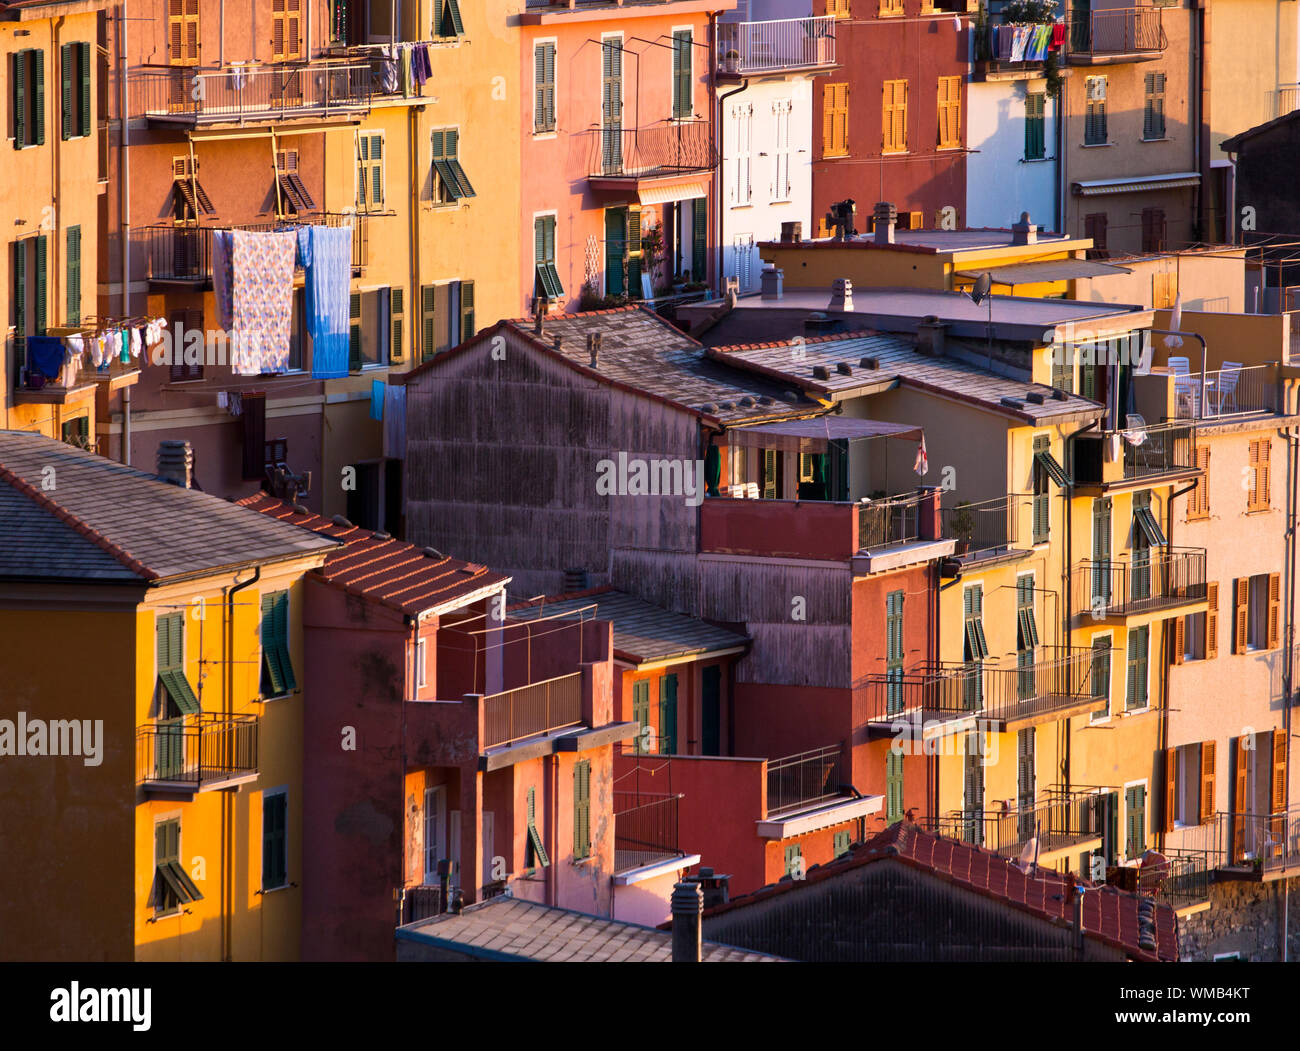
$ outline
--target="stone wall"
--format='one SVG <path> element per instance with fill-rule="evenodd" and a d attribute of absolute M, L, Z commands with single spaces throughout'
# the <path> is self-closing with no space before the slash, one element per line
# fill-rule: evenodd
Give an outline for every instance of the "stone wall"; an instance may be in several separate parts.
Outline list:
<path fill-rule="evenodd" d="M 1280 961 L 1285 902 L 1289 893 L 1289 960 L 1300 960 L 1300 878 L 1265 883 L 1243 882 L 1217 882 L 1210 886 L 1210 909 L 1179 919 L 1180 958 L 1184 961 L 1210 962 L 1218 954 L 1238 952 L 1244 961 L 1259 962 Z"/>

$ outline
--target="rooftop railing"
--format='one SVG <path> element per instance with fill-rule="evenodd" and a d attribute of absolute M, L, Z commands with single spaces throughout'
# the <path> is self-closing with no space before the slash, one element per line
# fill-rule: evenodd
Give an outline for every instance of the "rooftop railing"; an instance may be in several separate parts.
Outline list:
<path fill-rule="evenodd" d="M 807 18 L 744 22 L 718 23 L 717 54 L 719 73 L 745 75 L 828 66 L 835 63 L 835 16 L 816 16 Z"/>
<path fill-rule="evenodd" d="M 1096 11 L 1069 19 L 1067 37 L 1070 53 L 1097 57 L 1162 52 L 1169 46 L 1162 24 L 1162 9 L 1151 7 L 1131 7 L 1117 10 Z"/>
<path fill-rule="evenodd" d="M 917 541 L 921 536 L 921 505 L 926 498 L 925 494 L 915 493 L 867 502 L 858 504 L 858 541 L 860 550 L 875 550 Z"/>
<path fill-rule="evenodd" d="M 582 724 L 582 697 L 581 672 L 562 676 L 484 697 L 484 746 L 489 748 Z"/>
<path fill-rule="evenodd" d="M 649 178 L 710 171 L 718 165 L 718 157 L 711 121 L 701 120 L 672 120 L 637 128 L 625 128 L 620 125 L 591 130 L 592 151 L 589 168 L 592 177 L 633 178 Z"/>
<path fill-rule="evenodd" d="M 1277 366 L 1269 364 L 1248 366 L 1242 365 L 1206 371 L 1203 382 L 1200 372 L 1175 376 L 1175 411 L 1177 419 L 1212 419 L 1257 413 L 1277 411 L 1280 405 Z"/>
<path fill-rule="evenodd" d="M 769 761 L 767 767 L 767 815 L 772 817 L 818 806 L 841 796 L 842 749 L 839 744 L 821 748 Z"/>
<path fill-rule="evenodd" d="M 615 792 L 615 866 L 618 871 L 639 867 L 680 855 L 678 814 L 680 795 L 666 795 L 655 797 Z M 632 803 L 619 808 L 619 796 L 632 796 Z"/>
<path fill-rule="evenodd" d="M 957 554 L 969 558 L 987 557 L 1013 548 L 1018 538 L 1019 515 L 1028 498 L 1009 494 L 1005 496 L 975 503 L 963 502 L 941 508 L 942 537 L 956 539 L 958 544 Z"/>

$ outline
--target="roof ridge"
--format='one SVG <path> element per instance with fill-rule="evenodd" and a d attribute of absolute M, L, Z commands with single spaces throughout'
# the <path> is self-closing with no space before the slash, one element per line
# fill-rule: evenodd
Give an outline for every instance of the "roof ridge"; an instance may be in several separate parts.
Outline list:
<path fill-rule="evenodd" d="M 71 511 L 64 507 L 46 493 L 4 465 L 0 463 L 0 479 L 92 543 L 109 554 L 128 569 L 147 580 L 159 579 L 159 574 Z"/>
<path fill-rule="evenodd" d="M 718 345 L 708 347 L 710 351 L 726 352 L 791 347 L 796 344 L 803 345 L 836 342 L 890 335 L 874 329 L 862 329 L 850 332 L 827 334 L 816 336 L 797 336 L 787 340 L 766 341 L 762 342 Z M 899 338 L 899 342 L 906 343 L 906 340 Z"/>

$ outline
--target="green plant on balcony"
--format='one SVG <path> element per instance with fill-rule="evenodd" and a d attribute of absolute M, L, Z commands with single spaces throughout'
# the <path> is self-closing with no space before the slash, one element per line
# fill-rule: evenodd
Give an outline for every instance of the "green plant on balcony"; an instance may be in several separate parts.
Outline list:
<path fill-rule="evenodd" d="M 579 298 L 579 309 L 584 312 L 625 306 L 631 301 L 626 294 L 610 294 L 602 295 L 592 281 L 588 279 L 581 288 Z"/>
<path fill-rule="evenodd" d="M 973 538 L 975 527 L 974 516 L 970 509 L 971 501 L 962 500 L 956 505 L 949 523 L 949 528 L 954 538 L 958 540 L 960 552 L 967 550 Z"/>
<path fill-rule="evenodd" d="M 1002 24 L 1038 24 L 1055 22 L 1057 5 L 1057 0 L 1009 0 L 1002 9 L 1001 16 Z"/>

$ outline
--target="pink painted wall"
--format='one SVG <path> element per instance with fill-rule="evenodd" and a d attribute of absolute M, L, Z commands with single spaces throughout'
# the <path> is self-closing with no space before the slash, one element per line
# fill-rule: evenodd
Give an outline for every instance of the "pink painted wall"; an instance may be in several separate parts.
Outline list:
<path fill-rule="evenodd" d="M 701 550 L 711 552 L 833 560 L 848 559 L 857 549 L 857 508 L 852 504 L 814 501 L 763 500 L 759 501 L 718 498 L 706 500 L 701 507 Z"/>

